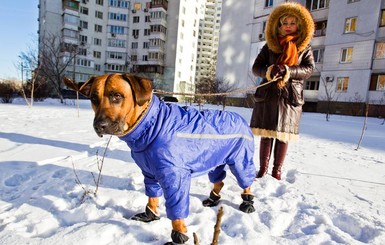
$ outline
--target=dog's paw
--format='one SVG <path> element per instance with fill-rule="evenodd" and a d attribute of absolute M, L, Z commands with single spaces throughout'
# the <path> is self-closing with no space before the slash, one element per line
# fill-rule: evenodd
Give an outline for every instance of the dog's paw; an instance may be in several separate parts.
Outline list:
<path fill-rule="evenodd" d="M 209 198 L 203 201 L 202 203 L 204 207 L 212 207 L 217 206 L 221 197 L 222 196 L 218 195 L 213 191 L 211 191 L 210 194 Z"/>
<path fill-rule="evenodd" d="M 134 220 L 148 223 L 153 221 L 158 220 L 161 218 L 156 214 L 147 206 L 145 212 L 134 215 L 131 219 Z"/>

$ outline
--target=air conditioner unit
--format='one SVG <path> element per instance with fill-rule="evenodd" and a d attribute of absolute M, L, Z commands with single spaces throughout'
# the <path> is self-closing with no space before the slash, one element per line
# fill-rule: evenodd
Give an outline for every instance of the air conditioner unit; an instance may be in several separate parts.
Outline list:
<path fill-rule="evenodd" d="M 116 33 L 111 33 L 111 37 L 116 37 Z"/>
<path fill-rule="evenodd" d="M 78 26 L 78 31 L 82 31 L 82 27 Z"/>
<path fill-rule="evenodd" d="M 144 12 L 148 12 L 148 9 L 146 8 L 145 7 Z"/>
<path fill-rule="evenodd" d="M 136 40 L 138 37 L 138 35 L 133 35 L 133 36 Z"/>
<path fill-rule="evenodd" d="M 136 13 L 136 10 L 134 9 L 133 8 L 132 13 Z"/>
<path fill-rule="evenodd" d="M 333 82 L 334 78 L 334 76 L 327 76 L 325 77 L 326 81 L 327 82 Z"/>
<path fill-rule="evenodd" d="M 265 36 L 264 33 L 260 33 L 262 34 L 259 34 L 259 39 L 261 40 L 265 40 Z"/>
<path fill-rule="evenodd" d="M 87 43 L 83 42 L 85 41 L 81 41 L 80 45 L 83 46 Z"/>

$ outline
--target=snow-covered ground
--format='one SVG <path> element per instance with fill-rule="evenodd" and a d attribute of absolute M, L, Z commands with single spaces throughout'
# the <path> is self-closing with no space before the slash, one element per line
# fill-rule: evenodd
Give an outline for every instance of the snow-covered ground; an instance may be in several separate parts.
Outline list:
<path fill-rule="evenodd" d="M 161 220 L 150 223 L 142 223 L 123 218 L 143 211 L 148 198 L 144 195 L 143 178 L 139 169 L 132 160 L 128 147 L 116 137 L 112 137 L 102 169 L 102 178 L 96 197 L 88 195 L 84 202 L 80 203 L 84 190 L 96 190 L 92 174 L 98 176 L 97 160 L 101 158 L 109 137 L 98 138 L 92 128 L 93 114 L 88 101 L 81 101 L 79 118 L 73 101 L 67 101 L 67 106 L 51 99 L 36 104 L 30 109 L 21 100 L 11 104 L 0 104 L 0 244 L 44 244 L 99 244 L 163 244 L 170 240 L 171 222 L 165 217 L 164 198 L 160 202 Z M 233 176 L 229 173 L 222 192 L 222 201 L 217 208 L 203 208 L 201 202 L 209 193 L 212 187 L 206 175 L 193 179 L 191 187 L 191 197 L 190 216 L 185 220 L 188 226 L 189 244 L 193 244 L 193 231 L 197 234 L 201 244 L 211 244 L 218 208 L 224 207 L 219 244 L 378 244 L 385 244 L 385 125 L 381 125 L 382 120 L 369 117 L 364 138 L 360 148 L 356 150 L 365 118 L 333 115 L 327 123 L 324 114 L 304 113 L 301 125 L 300 142 L 291 144 L 283 169 L 283 180 L 277 181 L 269 175 L 254 182 L 252 190 L 255 195 L 256 213 L 246 214 L 238 210 L 241 190 L 237 185 Z M 226 109 L 238 112 L 249 121 L 252 109 L 228 107 Z M 258 158 L 259 138 L 255 138 L 256 146 L 255 160 L 258 168 Z"/>

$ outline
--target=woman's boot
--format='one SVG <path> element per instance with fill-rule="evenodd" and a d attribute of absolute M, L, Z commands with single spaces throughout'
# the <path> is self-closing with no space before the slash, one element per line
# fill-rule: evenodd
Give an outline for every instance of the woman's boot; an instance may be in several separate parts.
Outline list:
<path fill-rule="evenodd" d="M 278 180 L 281 180 L 281 169 L 284 162 L 285 157 L 288 149 L 288 143 L 283 142 L 278 140 L 276 140 L 274 150 L 274 160 L 273 167 L 272 176 Z"/>
<path fill-rule="evenodd" d="M 257 178 L 261 178 L 262 177 L 266 174 L 268 170 L 268 166 L 270 158 L 272 147 L 273 139 L 269 138 L 261 138 L 260 143 L 259 160 L 260 158 L 260 167 L 259 171 L 257 175 Z"/>

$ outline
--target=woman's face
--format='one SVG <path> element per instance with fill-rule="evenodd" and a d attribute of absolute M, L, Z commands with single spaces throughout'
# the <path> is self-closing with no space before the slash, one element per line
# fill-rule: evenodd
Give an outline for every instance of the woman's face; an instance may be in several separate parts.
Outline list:
<path fill-rule="evenodd" d="M 282 24 L 280 28 L 279 27 L 281 35 L 285 36 L 288 35 L 292 34 L 297 31 L 298 27 L 297 21 L 296 18 L 292 17 L 288 16 L 290 17 L 286 17 L 282 22 Z"/>

